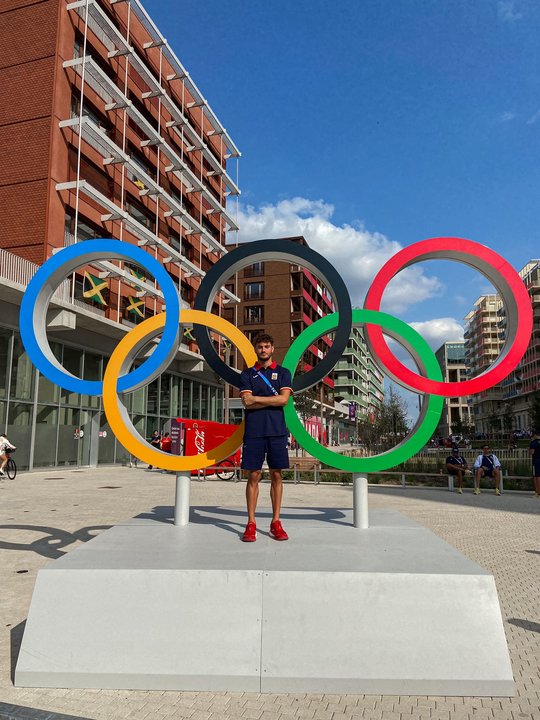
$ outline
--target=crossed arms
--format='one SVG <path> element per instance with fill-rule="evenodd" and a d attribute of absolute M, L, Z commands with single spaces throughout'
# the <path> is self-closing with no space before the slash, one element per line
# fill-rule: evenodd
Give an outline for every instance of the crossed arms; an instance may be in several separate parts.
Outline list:
<path fill-rule="evenodd" d="M 291 388 L 281 388 L 278 395 L 266 396 L 254 396 L 251 391 L 245 390 L 241 392 L 241 398 L 244 408 L 251 410 L 262 409 L 266 407 L 284 407 L 288 402 L 291 392 Z"/>

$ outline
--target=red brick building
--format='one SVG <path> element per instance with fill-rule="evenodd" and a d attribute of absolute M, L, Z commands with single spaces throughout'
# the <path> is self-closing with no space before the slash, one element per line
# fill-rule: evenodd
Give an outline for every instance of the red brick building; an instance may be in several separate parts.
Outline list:
<path fill-rule="evenodd" d="M 32 272 L 58 248 L 95 237 L 112 237 L 142 246 L 165 265 L 186 304 L 191 305 L 204 272 L 225 252 L 225 231 L 237 227 L 226 207 L 226 199 L 240 192 L 230 170 L 231 160 L 239 156 L 238 150 L 193 80 L 138 0 L 3 0 L 0 6 L 0 86 L 3 92 L 0 107 L 0 200 L 3 210 L 0 238 L 0 296 L 4 304 L 6 321 L 5 364 L 15 363 L 14 348 L 17 342 L 17 305 Z M 115 342 L 134 324 L 162 309 L 162 295 L 152 278 L 145 277 L 144 269 L 111 260 L 80 269 L 56 294 L 51 307 L 64 311 L 63 320 L 51 326 L 51 338 L 63 346 L 66 338 L 83 353 L 104 354 L 99 367 Z M 222 389 L 213 373 L 189 388 L 189 402 L 183 403 L 184 392 L 176 390 L 175 408 L 169 403 L 160 408 L 160 398 L 174 392 L 157 388 L 157 402 L 150 403 L 151 387 L 141 415 L 155 416 L 150 425 L 183 410 L 196 417 L 218 419 Z M 2 399 L 0 391 L 0 428 L 13 430 L 21 416 L 35 428 L 39 413 L 36 397 Z M 201 366 L 190 334 L 186 334 L 176 369 Z M 219 312 L 224 298 L 236 300 L 225 288 L 217 295 L 214 310 Z M 32 404 L 20 414 L 15 399 Z M 4 350 L 0 338 L 0 377 Z M 82 373 L 87 362 L 80 359 Z M 76 334 L 68 332 L 76 324 Z"/>

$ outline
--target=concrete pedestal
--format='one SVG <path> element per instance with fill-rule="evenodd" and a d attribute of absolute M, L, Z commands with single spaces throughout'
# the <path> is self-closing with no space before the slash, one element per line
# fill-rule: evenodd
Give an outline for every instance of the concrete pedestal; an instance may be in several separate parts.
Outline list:
<path fill-rule="evenodd" d="M 270 512 L 258 513 L 258 542 L 249 545 L 239 542 L 246 518 L 242 509 L 192 508 L 190 525 L 173 526 L 172 508 L 156 508 L 155 512 L 112 528 L 39 572 L 15 675 L 16 686 L 31 686 L 275 692 L 304 692 L 436 695 L 513 696 L 514 684 L 493 577 L 430 532 L 395 511 L 371 510 L 369 531 L 354 529 L 350 509 L 286 509 L 281 516 L 291 540 L 279 544 L 268 535 Z"/>

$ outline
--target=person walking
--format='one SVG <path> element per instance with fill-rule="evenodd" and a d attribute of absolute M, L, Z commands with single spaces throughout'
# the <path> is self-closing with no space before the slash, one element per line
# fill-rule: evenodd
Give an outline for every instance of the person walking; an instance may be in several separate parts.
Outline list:
<path fill-rule="evenodd" d="M 500 483 L 501 464 L 496 455 L 490 453 L 489 445 L 484 445 L 482 449 L 482 453 L 478 455 L 474 463 L 475 479 L 475 487 L 474 494 L 480 494 L 480 481 L 482 477 L 493 477 L 495 480 L 495 495 L 499 496 L 501 494 L 499 489 Z"/>
<path fill-rule="evenodd" d="M 531 458 L 533 467 L 533 475 L 535 496 L 540 499 L 540 431 L 534 429 L 533 434 L 533 438 L 529 446 L 529 454 Z"/>
<path fill-rule="evenodd" d="M 269 532 L 275 540 L 286 541 L 289 537 L 281 525 L 280 516 L 283 487 L 282 478 L 282 470 L 289 467 L 288 446 L 288 435 L 283 409 L 289 400 L 292 390 L 291 373 L 273 361 L 274 343 L 272 336 L 263 333 L 254 340 L 254 349 L 257 356 L 257 363 L 252 367 L 242 372 L 240 378 L 240 393 L 245 412 L 245 427 L 241 467 L 248 471 L 246 498 L 248 521 L 242 538 L 243 542 L 255 542 L 257 535 L 255 514 L 257 505 L 262 466 L 266 457 L 269 466 L 271 483 L 270 492 L 273 514 Z"/>
<path fill-rule="evenodd" d="M 446 458 L 446 466 L 448 474 L 457 477 L 457 493 L 462 494 L 463 480 L 464 475 L 468 468 L 467 462 L 463 456 L 459 454 L 459 449 L 456 445 L 452 450 L 451 455 Z"/>

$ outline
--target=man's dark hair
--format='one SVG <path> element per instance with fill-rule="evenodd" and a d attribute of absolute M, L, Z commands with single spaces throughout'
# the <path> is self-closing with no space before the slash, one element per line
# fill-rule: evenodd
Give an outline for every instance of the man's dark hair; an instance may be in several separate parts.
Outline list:
<path fill-rule="evenodd" d="M 259 343 L 270 343 L 273 347 L 274 345 L 274 339 L 271 335 L 264 333 L 260 333 L 253 341 L 253 346 L 255 346 Z"/>

